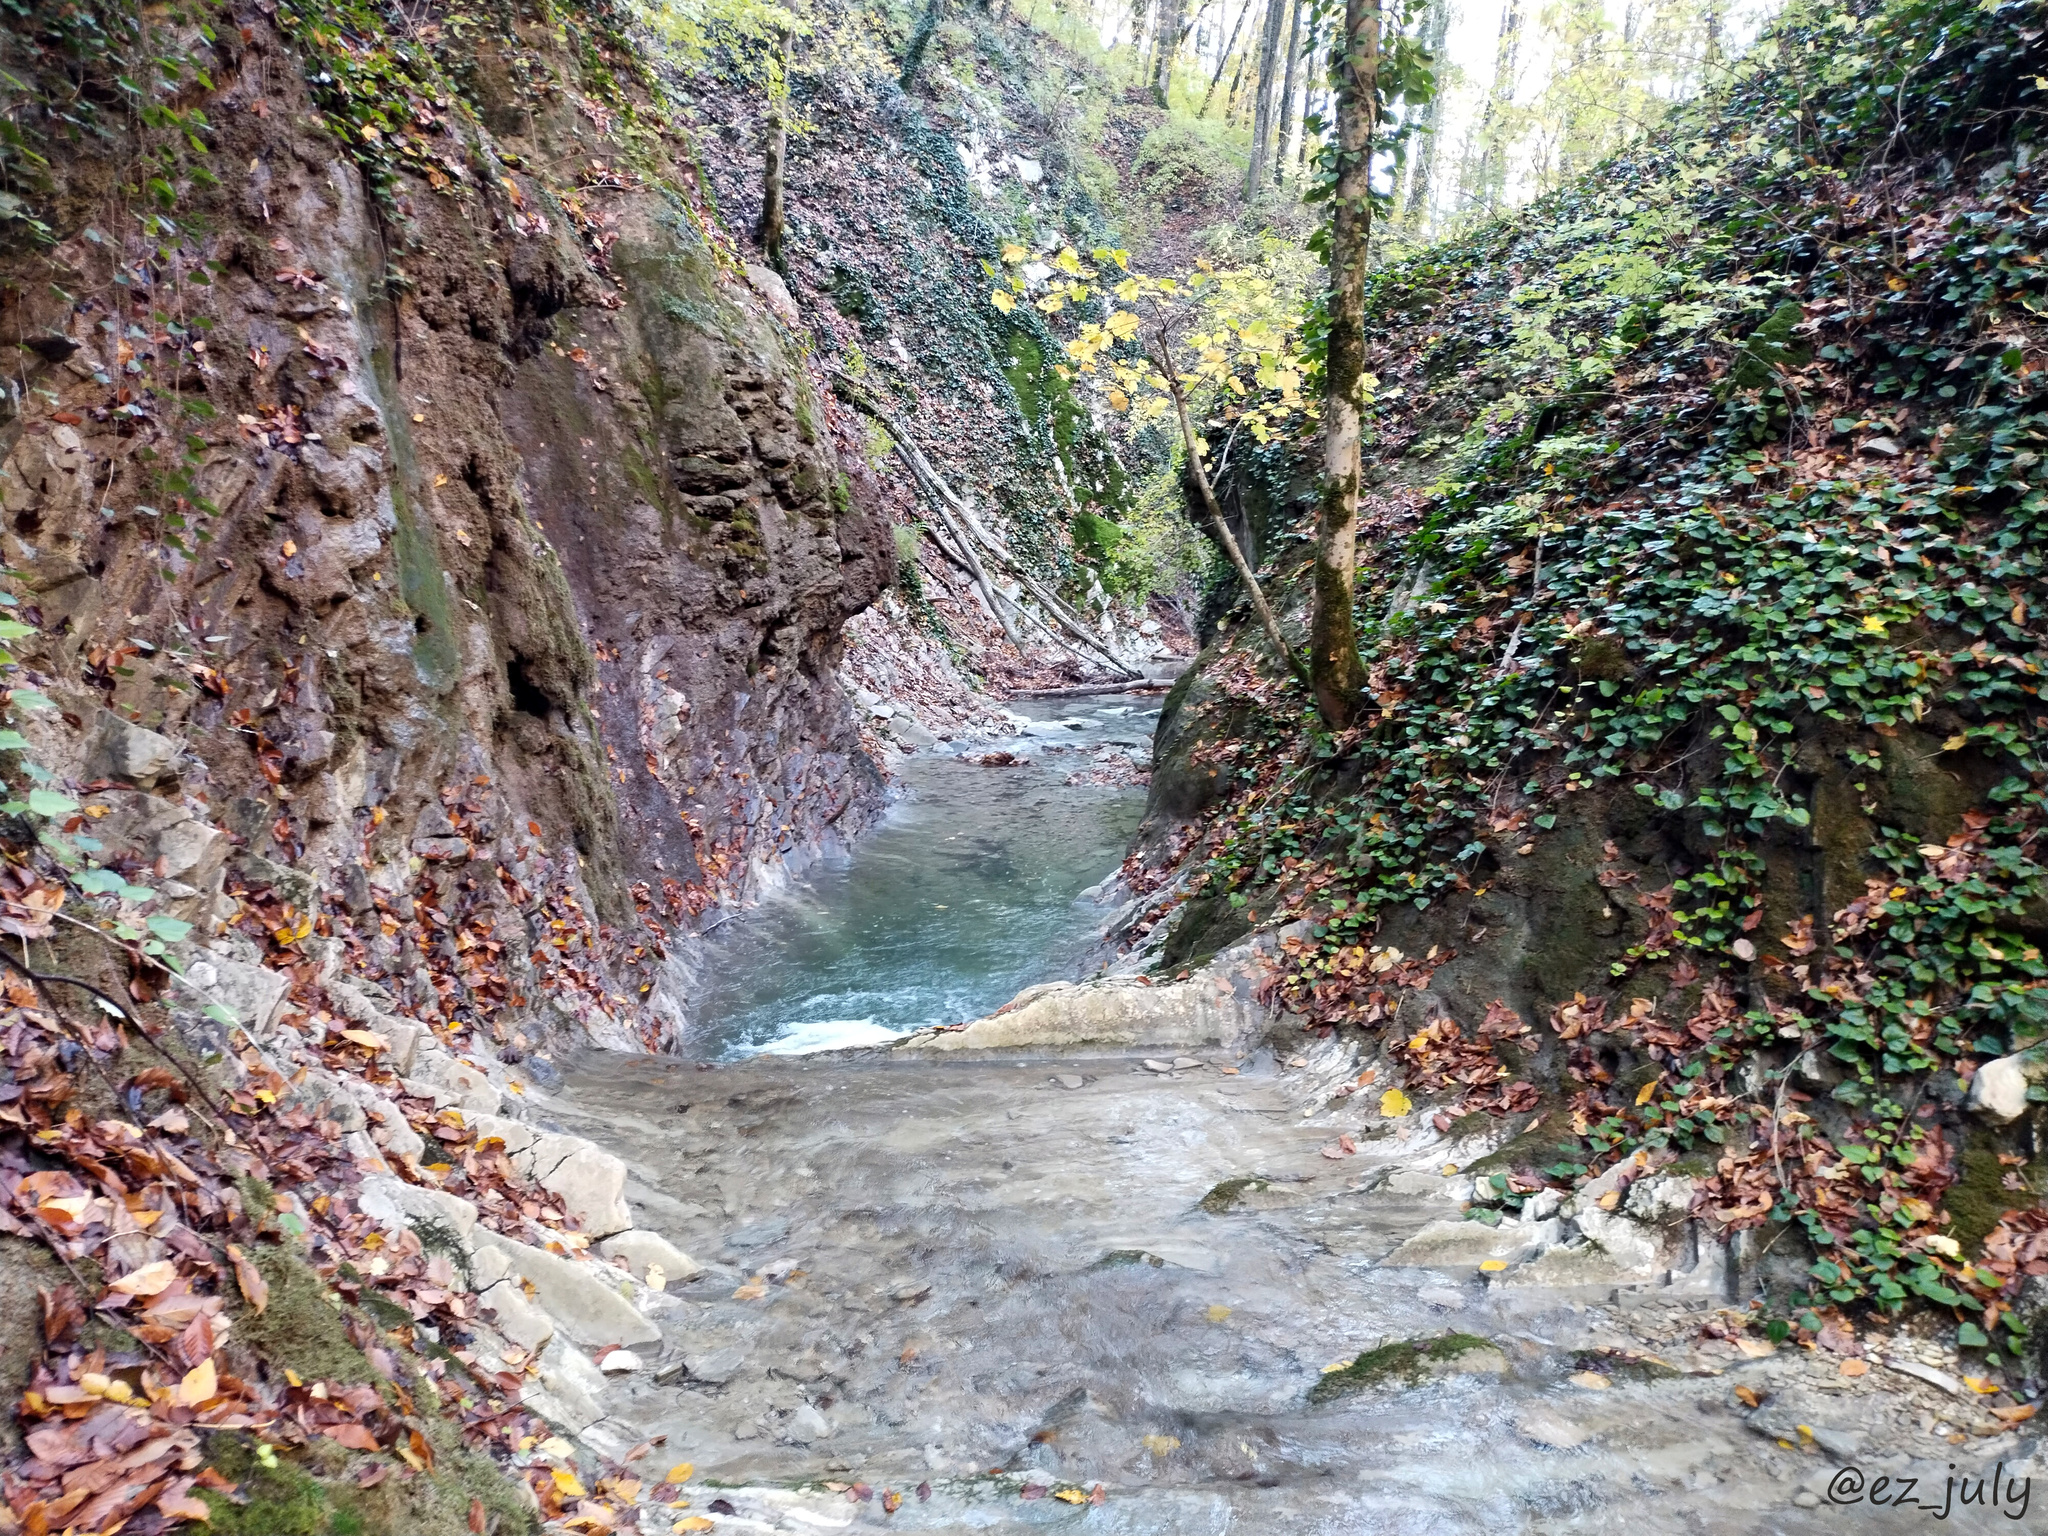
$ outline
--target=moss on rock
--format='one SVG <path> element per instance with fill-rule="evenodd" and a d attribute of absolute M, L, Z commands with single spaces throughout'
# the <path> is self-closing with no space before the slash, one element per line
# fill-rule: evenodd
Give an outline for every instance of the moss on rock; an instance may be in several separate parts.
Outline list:
<path fill-rule="evenodd" d="M 1506 1358 L 1490 1339 L 1469 1333 L 1449 1332 L 1431 1337 L 1391 1342 L 1361 1355 L 1340 1368 L 1327 1371 L 1309 1390 L 1310 1403 L 1326 1403 L 1379 1387 L 1413 1387 L 1443 1376 L 1478 1371 L 1497 1373 L 1506 1370 Z"/>

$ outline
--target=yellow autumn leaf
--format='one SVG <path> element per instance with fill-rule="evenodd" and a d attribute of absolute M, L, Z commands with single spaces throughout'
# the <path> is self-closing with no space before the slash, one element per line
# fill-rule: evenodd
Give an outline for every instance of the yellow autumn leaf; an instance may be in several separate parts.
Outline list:
<path fill-rule="evenodd" d="M 1867 632 L 1882 635 L 1886 633 L 1886 627 L 1883 619 L 1874 615 L 1868 615 L 1863 618 L 1861 628 Z"/>
<path fill-rule="evenodd" d="M 372 1050 L 379 1051 L 389 1049 L 389 1040 L 377 1032 L 360 1029 L 345 1029 L 340 1032 L 344 1039 Z"/>
<path fill-rule="evenodd" d="M 1127 411 L 1130 405 L 1130 397 L 1119 389 L 1111 389 L 1107 395 L 1108 402 L 1113 409 L 1120 413 Z"/>
<path fill-rule="evenodd" d="M 1482 1272 L 1491 1273 L 1503 1271 L 1508 1267 L 1506 1261 L 1499 1259 L 1491 1259 L 1480 1262 L 1479 1268 Z"/>
<path fill-rule="evenodd" d="M 1177 1437 L 1156 1434 L 1143 1437 L 1142 1443 L 1149 1452 L 1156 1456 L 1164 1456 L 1181 1447 L 1181 1442 Z"/>
<path fill-rule="evenodd" d="M 1660 1083 L 1654 1078 L 1642 1085 L 1635 1099 L 1635 1106 L 1640 1107 L 1648 1104 L 1655 1095 Z"/>
<path fill-rule="evenodd" d="M 215 1396 L 218 1390 L 218 1375 L 213 1359 L 209 1357 L 182 1378 L 176 1391 L 176 1400 L 180 1406 L 197 1407 Z"/>
<path fill-rule="evenodd" d="M 134 1296 L 154 1296 L 166 1289 L 177 1277 L 176 1266 L 169 1260 L 158 1260 L 139 1267 L 111 1283 L 108 1289 L 118 1293 Z"/>
<path fill-rule="evenodd" d="M 1007 264 L 1014 264 L 1022 262 L 1026 257 L 1028 253 L 1025 247 L 1019 244 L 1007 243 L 1002 247 L 1002 260 Z"/>
<path fill-rule="evenodd" d="M 1073 1505 L 1080 1505 L 1087 1501 L 1087 1494 L 1078 1489 L 1070 1488 L 1055 1491 L 1054 1498 Z"/>
<path fill-rule="evenodd" d="M 1055 291 L 1035 301 L 1036 306 L 1046 313 L 1058 313 L 1064 306 L 1064 297 Z"/>
<path fill-rule="evenodd" d="M 1383 1116 L 1389 1118 L 1400 1118 L 1410 1113 L 1413 1108 L 1412 1100 L 1401 1090 L 1395 1087 L 1388 1090 L 1381 1096 L 1380 1111 Z"/>
<path fill-rule="evenodd" d="M 1120 310 L 1111 315 L 1107 322 L 1107 328 L 1111 334 L 1121 339 L 1126 339 L 1135 334 L 1139 327 L 1138 317 L 1130 311 Z"/>
<path fill-rule="evenodd" d="M 682 1462 L 671 1467 L 665 1477 L 665 1481 L 675 1484 L 681 1484 L 686 1482 L 694 1475 L 694 1464 L 689 1462 Z"/>
<path fill-rule="evenodd" d="M 688 1516 L 674 1523 L 672 1530 L 688 1532 L 701 1532 L 715 1529 L 715 1522 L 702 1516 Z"/>
<path fill-rule="evenodd" d="M 560 1467 L 550 1468 L 552 1478 L 559 1493 L 564 1497 L 579 1498 L 588 1496 L 586 1490 L 572 1471 Z"/>
<path fill-rule="evenodd" d="M 1998 1384 L 1981 1377 L 1973 1376 L 1963 1376 L 1963 1381 L 1973 1392 L 1982 1395 L 1988 1395 L 1996 1393 L 2003 1389 Z"/>
<path fill-rule="evenodd" d="M 1009 313 L 1015 309 L 1015 300 L 1008 292 L 1001 290 L 996 290 L 991 293 L 990 301 L 1000 312 Z"/>
<path fill-rule="evenodd" d="M 1968 739 L 1965 734 L 1957 733 L 1945 739 L 1941 746 L 1943 751 L 1957 751 L 1967 745 Z"/>
<path fill-rule="evenodd" d="M 1222 1322 L 1232 1315 L 1233 1308 L 1219 1304 L 1208 1306 L 1207 1313 L 1208 1320 L 1212 1322 Z"/>

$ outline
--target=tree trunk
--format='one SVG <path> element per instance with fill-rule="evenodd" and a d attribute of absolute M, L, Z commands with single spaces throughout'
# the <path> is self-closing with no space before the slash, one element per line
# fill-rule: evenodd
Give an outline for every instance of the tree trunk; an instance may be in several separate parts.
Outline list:
<path fill-rule="evenodd" d="M 1318 79 L 1328 74 L 1323 51 L 1328 35 L 1311 8 L 1309 15 L 1309 37 L 1305 48 L 1303 94 L 1299 126 L 1299 141 L 1296 156 L 1298 167 L 1305 171 L 1309 165 L 1311 138 L 1309 120 L 1317 111 Z"/>
<path fill-rule="evenodd" d="M 1273 179 L 1276 186 L 1283 184 L 1288 161 L 1289 139 L 1294 130 L 1295 110 L 1295 90 L 1301 47 L 1303 0 L 1293 0 L 1283 82 L 1276 116 Z"/>
<path fill-rule="evenodd" d="M 1480 156 L 1463 201 L 1482 204 L 1490 213 L 1496 210 L 1505 180 L 1505 146 L 1506 118 L 1513 101 L 1515 75 L 1518 56 L 1522 0 L 1505 0 L 1497 43 L 1493 80 L 1477 131 Z"/>
<path fill-rule="evenodd" d="M 778 270 L 782 269 L 782 249 L 785 229 L 784 174 L 787 140 L 784 112 L 784 90 L 771 89 L 770 103 L 765 125 L 765 134 L 762 208 L 755 232 L 757 241 L 770 265 Z M 783 41 L 785 68 L 789 38 L 785 32 Z"/>
<path fill-rule="evenodd" d="M 1246 67 L 1256 53 L 1256 47 L 1248 41 L 1246 49 L 1239 57 L 1226 100 L 1225 120 L 1233 123 L 1237 120 L 1240 101 L 1240 88 L 1244 78 Z M 1265 0 L 1269 6 L 1276 0 Z"/>
<path fill-rule="evenodd" d="M 1201 459 L 1200 444 L 1192 430 L 1181 382 L 1163 335 L 1157 339 L 1158 358 L 1171 395 L 1182 434 L 1189 472 L 1210 525 L 1246 590 L 1247 597 L 1280 661 L 1302 682 L 1309 682 L 1286 640 L 1250 566 L 1225 519 Z"/>
<path fill-rule="evenodd" d="M 1246 19 L 1256 5 L 1256 0 L 1245 0 L 1222 51 L 1197 116 L 1206 117 L 1211 101 L 1236 46 L 1239 34 Z"/>
<path fill-rule="evenodd" d="M 1402 217 L 1406 225 L 1428 221 L 1438 149 L 1438 131 L 1444 72 L 1441 64 L 1448 31 L 1450 11 L 1448 0 L 1431 0 L 1424 18 L 1422 44 L 1431 57 L 1438 76 L 1439 88 L 1422 107 L 1417 126 L 1416 141 L 1411 150 L 1408 179 Z"/>
<path fill-rule="evenodd" d="M 1310 658 L 1312 685 L 1319 710 L 1332 730 L 1351 724 L 1364 688 L 1364 670 L 1358 651 L 1355 622 L 1356 534 L 1361 475 L 1361 429 L 1364 369 L 1364 288 L 1370 224 L 1370 176 L 1377 101 L 1380 31 L 1378 0 L 1346 0 L 1339 56 L 1335 70 L 1337 175 L 1329 256 L 1330 313 L 1326 369 L 1324 480 L 1318 516 Z"/>
<path fill-rule="evenodd" d="M 1286 0 L 1269 0 L 1261 42 L 1253 123 L 1253 139 L 1245 191 L 1247 201 L 1255 197 L 1262 181 L 1273 125 L 1273 99 L 1281 31 L 1287 8 Z"/>
<path fill-rule="evenodd" d="M 1178 52 L 1182 32 L 1183 0 L 1164 0 L 1162 18 L 1155 49 L 1152 85 L 1152 90 L 1156 103 L 1163 108 L 1168 107 L 1173 68 Z"/>
<path fill-rule="evenodd" d="M 910 90 L 920 69 L 932 35 L 942 17 L 944 0 L 928 0 L 913 31 L 905 56 L 899 80 L 899 87 L 906 92 Z"/>

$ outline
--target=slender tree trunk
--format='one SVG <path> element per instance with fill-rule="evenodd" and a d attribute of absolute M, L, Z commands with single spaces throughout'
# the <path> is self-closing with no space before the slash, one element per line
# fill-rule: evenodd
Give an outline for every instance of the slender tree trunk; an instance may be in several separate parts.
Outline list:
<path fill-rule="evenodd" d="M 1222 51 L 1197 116 L 1206 117 L 1213 96 L 1228 64 L 1244 22 L 1255 6 L 1257 0 L 1244 0 Z"/>
<path fill-rule="evenodd" d="M 943 14 L 944 0 L 928 0 L 913 31 L 905 56 L 899 80 L 899 87 L 906 92 L 910 90 L 921 68 L 931 37 Z"/>
<path fill-rule="evenodd" d="M 1431 0 L 1424 18 L 1422 44 L 1431 57 L 1438 81 L 1438 89 L 1422 107 L 1417 126 L 1417 136 L 1412 148 L 1402 221 L 1410 225 L 1427 220 L 1438 153 L 1438 130 L 1443 84 L 1442 62 L 1450 18 L 1449 0 Z"/>
<path fill-rule="evenodd" d="M 1324 416 L 1325 470 L 1318 518 L 1310 654 L 1311 681 L 1319 710 L 1332 729 L 1346 728 L 1355 716 L 1365 684 L 1355 628 L 1356 535 L 1361 476 L 1361 428 L 1364 367 L 1364 288 L 1370 224 L 1370 170 L 1375 125 L 1380 44 L 1379 0 L 1346 0 L 1339 58 L 1335 69 L 1337 170 L 1329 258 L 1330 311 Z"/>
<path fill-rule="evenodd" d="M 1490 213 L 1496 209 L 1505 179 L 1505 144 L 1501 142 L 1506 130 L 1506 116 L 1512 104 L 1522 15 L 1522 0 L 1505 0 L 1498 37 L 1493 79 L 1478 129 L 1479 157 L 1466 200 L 1483 204 Z"/>
<path fill-rule="evenodd" d="M 1263 179 L 1273 124 L 1273 99 L 1281 31 L 1287 8 L 1286 0 L 1269 0 L 1261 42 L 1253 120 L 1253 138 L 1245 191 L 1247 202 L 1255 196 Z"/>
<path fill-rule="evenodd" d="M 765 135 L 762 209 L 755 231 L 757 241 L 770 265 L 778 270 L 782 268 L 782 250 L 785 230 L 784 177 L 787 141 L 784 111 L 790 34 L 786 31 L 781 35 L 779 72 L 770 89 L 769 108 L 765 123 Z"/>
<path fill-rule="evenodd" d="M 1256 49 L 1249 41 L 1246 48 L 1240 55 L 1227 96 L 1225 116 L 1227 121 L 1237 121 L 1241 102 L 1240 91 L 1247 65 L 1256 53 Z M 1265 0 L 1269 6 L 1277 0 Z"/>
<path fill-rule="evenodd" d="M 1299 680 L 1306 682 L 1298 659 L 1287 642 L 1240 545 L 1228 526 L 1201 459 L 1200 444 L 1193 431 L 1186 406 L 1182 383 L 1163 335 L 1156 339 L 1158 356 L 1183 436 L 1188 469 L 1211 527 L 1245 588 L 1249 602 L 1278 657 Z"/>
<path fill-rule="evenodd" d="M 1289 157 L 1288 153 L 1290 136 L 1294 129 L 1295 111 L 1295 90 L 1301 47 L 1303 0 L 1293 0 L 1283 80 L 1276 119 L 1273 180 L 1276 186 L 1283 184 Z"/>
<path fill-rule="evenodd" d="M 1152 90 L 1156 103 L 1163 108 L 1167 107 L 1174 65 L 1178 52 L 1182 32 L 1183 0 L 1163 0 L 1164 6 L 1154 59 Z"/>
<path fill-rule="evenodd" d="M 1309 39 L 1305 50 L 1302 110 L 1298 127 L 1299 139 L 1296 157 L 1298 167 L 1305 172 L 1310 162 L 1310 118 L 1315 114 L 1319 94 L 1318 79 L 1328 73 L 1323 51 L 1327 35 L 1312 10 L 1309 15 Z"/>

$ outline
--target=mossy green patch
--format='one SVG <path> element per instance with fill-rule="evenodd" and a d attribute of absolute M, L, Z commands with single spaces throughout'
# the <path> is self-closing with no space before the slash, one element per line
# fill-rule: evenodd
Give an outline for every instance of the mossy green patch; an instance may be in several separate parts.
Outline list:
<path fill-rule="evenodd" d="M 1243 1177 L 1223 1180 L 1211 1188 L 1198 1203 L 1201 1210 L 1213 1214 L 1224 1214 L 1236 1209 L 1245 1194 L 1261 1192 L 1270 1187 L 1270 1180 L 1254 1177 Z"/>
<path fill-rule="evenodd" d="M 1339 1369 L 1326 1371 L 1309 1391 L 1310 1403 L 1326 1403 L 1381 1386 L 1417 1386 L 1478 1349 L 1498 1352 L 1496 1344 L 1481 1336 L 1459 1332 L 1449 1332 L 1429 1338 L 1391 1342 L 1361 1355 Z"/>
<path fill-rule="evenodd" d="M 208 1437 L 209 1463 L 236 1488 L 233 1498 L 205 1488 L 197 1490 L 213 1512 L 208 1524 L 213 1536 L 468 1536 L 471 1500 L 483 1504 L 487 1529 L 503 1536 L 519 1536 L 537 1529 L 536 1517 L 508 1476 L 488 1460 L 452 1444 L 446 1449 L 437 1444 L 434 1470 L 422 1476 L 389 1477 L 369 1490 L 360 1486 L 355 1475 L 371 1458 L 318 1439 L 299 1451 L 272 1452 L 267 1462 L 256 1439 L 237 1431 Z"/>
<path fill-rule="evenodd" d="M 1952 1222 L 1947 1232 L 1960 1246 L 1966 1256 L 1976 1256 L 1984 1240 L 2007 1211 L 2032 1205 L 2035 1199 L 2030 1190 L 2008 1191 L 2003 1182 L 2008 1167 L 1999 1161 L 1997 1142 L 1987 1134 L 1973 1131 L 1960 1158 L 1960 1178 L 1947 1190 L 1942 1203 Z"/>
<path fill-rule="evenodd" d="M 376 1384 L 379 1380 L 361 1350 L 349 1339 L 337 1303 L 339 1299 L 300 1255 L 281 1244 L 260 1243 L 249 1246 L 249 1256 L 270 1287 L 269 1302 L 261 1315 L 245 1309 L 236 1322 L 235 1339 L 266 1360 L 294 1370 L 304 1379 Z"/>

